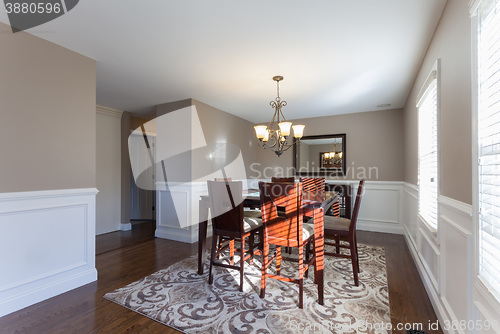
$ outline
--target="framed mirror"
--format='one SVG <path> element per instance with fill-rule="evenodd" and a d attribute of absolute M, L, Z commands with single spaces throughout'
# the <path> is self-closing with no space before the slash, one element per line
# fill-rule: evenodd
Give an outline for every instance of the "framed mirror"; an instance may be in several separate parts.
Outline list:
<path fill-rule="evenodd" d="M 303 136 L 298 145 L 297 141 L 294 145 L 294 160 L 295 174 L 299 176 L 332 176 L 345 175 L 346 171 L 346 134 L 331 134 L 327 135 Z"/>

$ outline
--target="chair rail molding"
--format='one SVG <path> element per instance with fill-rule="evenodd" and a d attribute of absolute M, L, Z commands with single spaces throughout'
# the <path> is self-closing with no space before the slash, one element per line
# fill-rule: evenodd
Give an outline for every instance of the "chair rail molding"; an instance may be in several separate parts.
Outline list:
<path fill-rule="evenodd" d="M 98 191 L 94 187 L 85 189 L 71 189 L 25 192 L 5 193 L 0 194 L 0 266 L 2 270 L 0 277 L 0 316 L 5 315 L 91 282 L 97 280 L 97 271 L 95 267 L 95 199 Z"/>

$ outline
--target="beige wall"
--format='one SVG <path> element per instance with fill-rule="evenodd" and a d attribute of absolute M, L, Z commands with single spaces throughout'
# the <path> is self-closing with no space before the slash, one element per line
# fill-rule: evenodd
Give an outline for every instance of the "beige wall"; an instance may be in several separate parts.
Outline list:
<path fill-rule="evenodd" d="M 448 2 L 409 96 L 404 110 L 405 118 L 405 181 L 414 184 L 418 184 L 418 151 L 417 136 L 418 126 L 416 103 L 417 95 L 437 59 L 441 58 L 441 70 L 440 139 L 440 194 L 470 204 L 472 203 L 472 153 L 471 128 L 471 25 L 468 13 L 468 0 L 455 0 Z"/>
<path fill-rule="evenodd" d="M 1 154 L 0 173 L 0 193 L 10 192 L 96 187 L 96 67 L 95 61 L 59 46 L 23 32 L 12 33 L 9 26 L 0 22 L 0 134 L 0 150 Z"/>
<path fill-rule="evenodd" d="M 256 161 L 256 152 L 253 141 L 254 135 L 253 123 L 218 109 L 196 100 L 192 100 L 197 109 L 204 134 L 208 145 L 221 144 L 230 144 L 234 145 L 240 149 L 247 171 L 247 176 L 250 171 L 250 165 Z M 232 161 L 226 161 L 227 164 Z"/>
<path fill-rule="evenodd" d="M 231 146 L 240 150 L 248 173 L 251 164 L 256 161 L 256 152 L 253 140 L 254 134 L 253 123 L 201 102 L 193 99 L 187 99 L 157 106 L 157 116 L 193 105 L 196 108 L 203 132 L 204 139 L 210 151 L 215 151 L 220 144 L 230 144 Z M 216 164 L 209 159 L 195 155 L 178 156 L 178 166 L 182 169 L 175 172 L 180 176 L 184 171 L 186 179 L 193 177 L 196 179 L 204 179 L 208 172 L 213 172 L 217 169 L 216 166 L 225 165 L 231 162 L 233 156 L 227 157 L 227 161 L 218 161 Z M 190 171 L 184 166 L 191 166 Z"/>
<path fill-rule="evenodd" d="M 365 177 L 372 180 L 391 181 L 402 181 L 404 173 L 403 158 L 404 137 L 403 132 L 403 110 L 389 110 L 330 116 L 293 120 L 293 124 L 305 124 L 304 135 L 340 134 L 346 132 L 346 158 L 347 174 L 344 178 L 350 180 Z M 257 161 L 261 164 L 262 178 L 269 178 L 274 173 L 279 174 L 281 170 L 286 170 L 285 175 L 292 175 L 293 153 L 292 149 L 284 153 L 281 157 L 277 157 L 274 153 L 268 150 L 257 149 Z M 257 178 L 258 171 L 252 174 Z M 257 145 L 257 139 L 253 140 Z M 374 171 L 378 170 L 378 174 Z"/>

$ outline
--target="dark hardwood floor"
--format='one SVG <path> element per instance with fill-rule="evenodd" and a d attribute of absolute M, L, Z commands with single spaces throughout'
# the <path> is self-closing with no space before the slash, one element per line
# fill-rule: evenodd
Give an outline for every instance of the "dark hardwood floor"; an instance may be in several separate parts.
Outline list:
<path fill-rule="evenodd" d="M 144 241 L 153 239 L 155 231 L 155 221 L 144 221 L 142 222 L 134 222 L 132 225 L 132 230 L 126 231 L 113 232 L 97 236 L 96 241 L 96 255 L 98 255 L 117 249 L 133 245 Z"/>
<path fill-rule="evenodd" d="M 0 318 L 0 333 L 51 333 L 179 333 L 179 332 L 102 298 L 104 294 L 126 285 L 191 255 L 196 254 L 196 244 L 191 245 L 183 243 L 154 238 L 154 230 L 151 226 L 141 224 L 130 232 L 115 232 L 97 237 L 96 244 L 96 265 L 98 272 L 98 281 L 73 290 Z M 427 331 L 429 321 L 433 322 L 437 319 L 407 247 L 403 236 L 369 232 L 358 232 L 358 242 L 386 247 L 386 252 L 391 318 L 394 327 L 399 323 L 406 324 L 421 323 L 425 331 L 431 333 L 443 333 L 439 331 Z M 406 333 L 394 329 L 392 333 Z"/>

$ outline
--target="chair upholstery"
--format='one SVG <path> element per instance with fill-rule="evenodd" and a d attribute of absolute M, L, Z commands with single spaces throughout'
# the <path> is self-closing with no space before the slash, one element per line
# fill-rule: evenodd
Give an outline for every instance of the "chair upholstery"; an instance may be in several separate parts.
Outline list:
<path fill-rule="evenodd" d="M 209 284 L 213 284 L 213 273 L 212 269 L 214 265 L 224 267 L 230 269 L 238 269 L 240 272 L 240 291 L 243 291 L 244 271 L 244 267 L 245 261 L 249 259 L 252 261 L 255 247 L 254 240 L 254 234 L 262 230 L 262 220 L 258 218 L 254 218 L 244 217 L 243 208 L 242 182 L 228 181 L 219 182 L 217 181 L 207 181 L 208 187 L 213 234 L 212 235 L 212 244 L 209 273 Z M 241 242 L 240 253 L 241 254 L 240 261 L 238 266 L 234 265 L 234 240 L 238 240 Z M 222 252 L 229 247 L 230 253 L 230 264 L 225 264 L 217 260 Z M 246 238 L 249 237 L 248 252 L 246 252 Z M 229 243 L 223 246 L 224 241 Z"/>
<path fill-rule="evenodd" d="M 325 230 L 336 230 L 349 231 L 350 223 L 351 225 L 351 220 L 346 218 L 340 217 L 329 216 L 325 216 L 324 219 L 324 226 Z"/>
<path fill-rule="evenodd" d="M 359 287 L 359 279 L 358 275 L 359 271 L 359 266 L 358 251 L 356 233 L 356 224 L 364 188 L 365 180 L 361 180 L 359 183 L 356 199 L 351 219 L 338 217 L 326 216 L 324 218 L 324 228 L 325 236 L 333 235 L 335 239 L 333 243 L 325 240 L 325 245 L 331 245 L 336 247 L 335 253 L 329 253 L 325 252 L 325 255 L 346 258 L 350 259 L 352 264 L 354 281 L 355 285 Z M 340 248 L 349 249 L 349 254 L 344 254 L 340 253 Z M 347 245 L 340 242 L 341 239 L 347 241 Z"/>
<path fill-rule="evenodd" d="M 262 226 L 262 219 L 258 218 L 243 217 L 244 227 L 244 232 L 249 232 L 253 230 Z"/>
<path fill-rule="evenodd" d="M 299 307 L 303 308 L 303 279 L 310 265 L 315 263 L 315 259 L 314 255 L 309 259 L 309 247 L 306 247 L 305 260 L 304 257 L 304 248 L 309 242 L 313 241 L 314 229 L 313 225 L 303 224 L 302 199 L 302 184 L 286 182 L 270 183 L 259 182 L 260 189 L 263 229 L 261 241 L 262 255 L 262 265 L 261 288 L 260 297 L 265 298 L 266 278 L 273 278 L 288 282 L 299 284 Z M 294 278 L 286 277 L 280 275 L 281 261 L 286 259 L 281 257 L 281 247 L 291 247 L 298 248 L 298 272 L 299 270 L 298 279 Z M 268 267 L 275 258 L 276 260 L 276 275 L 267 272 Z M 271 244 L 276 246 L 276 252 L 269 260 L 269 249 Z M 277 213 L 279 209 L 284 210 L 282 215 Z"/>
<path fill-rule="evenodd" d="M 260 210 L 244 210 L 244 216 L 250 218 L 261 218 L 262 215 Z"/>

